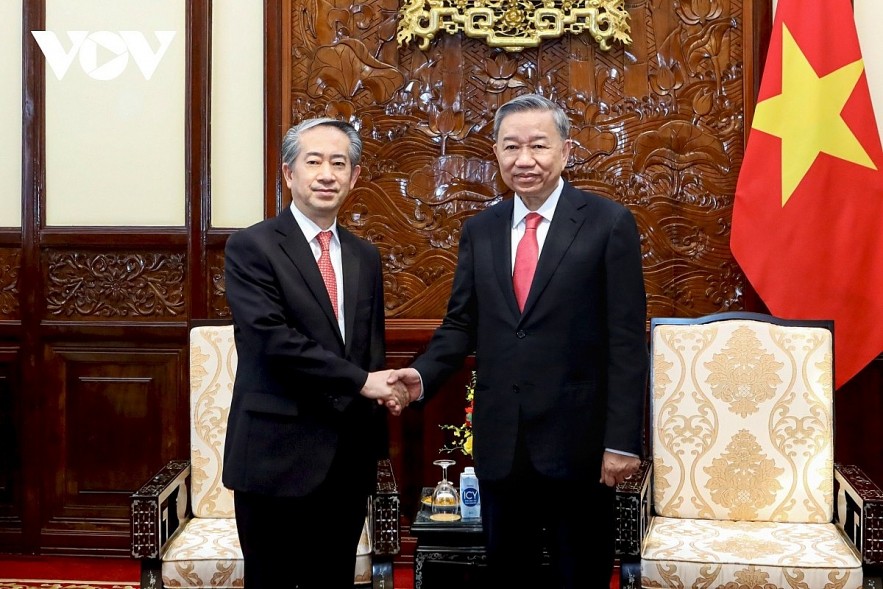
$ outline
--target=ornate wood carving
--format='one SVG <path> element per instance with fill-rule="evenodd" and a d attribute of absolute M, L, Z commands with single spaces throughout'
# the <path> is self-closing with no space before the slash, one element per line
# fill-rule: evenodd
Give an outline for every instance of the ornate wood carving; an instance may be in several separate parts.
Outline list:
<path fill-rule="evenodd" d="M 226 293 L 224 271 L 224 254 L 223 250 L 209 250 L 206 255 L 208 272 L 209 308 L 209 316 L 213 319 L 232 319 L 230 311 L 226 301 Z"/>
<path fill-rule="evenodd" d="M 466 217 L 510 195 L 498 177 L 491 136 L 493 114 L 499 105 L 520 93 L 537 92 L 558 101 L 572 119 L 574 150 L 566 175 L 573 184 L 622 202 L 635 213 L 642 235 L 650 315 L 695 315 L 743 308 L 744 279 L 728 248 L 732 200 L 743 149 L 742 2 L 718 0 L 681 2 L 671 6 L 658 0 L 629 1 L 633 45 L 602 53 L 587 36 L 569 36 L 514 55 L 465 37 L 443 35 L 425 51 L 395 46 L 395 0 L 383 0 L 369 4 L 292 1 L 291 30 L 291 122 L 318 115 L 343 118 L 358 126 L 365 141 L 362 178 L 339 214 L 342 224 L 376 243 L 385 257 L 387 317 L 405 319 L 440 318 L 444 312 L 455 265 L 460 228 Z"/>
<path fill-rule="evenodd" d="M 46 313 L 50 316 L 78 319 L 94 318 L 113 319 L 162 319 L 182 316 L 186 311 L 184 292 L 184 255 L 179 253 L 58 251 L 49 251 L 44 254 L 46 271 Z"/>
<path fill-rule="evenodd" d="M 21 250 L 17 248 L 0 248 L 0 320 L 16 320 L 20 318 L 19 291 L 18 283 L 21 264 Z"/>

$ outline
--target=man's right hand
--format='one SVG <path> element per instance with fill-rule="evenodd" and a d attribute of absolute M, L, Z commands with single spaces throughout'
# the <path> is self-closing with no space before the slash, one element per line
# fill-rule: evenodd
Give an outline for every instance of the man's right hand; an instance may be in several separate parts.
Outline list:
<path fill-rule="evenodd" d="M 390 381 L 393 370 L 387 370 L 369 373 L 367 380 L 360 392 L 360 394 L 370 399 L 375 399 L 378 404 L 385 405 L 393 415 L 399 416 L 402 410 L 410 403 L 410 396 L 406 387 L 395 380 Z"/>
<path fill-rule="evenodd" d="M 423 395 L 423 389 L 422 380 L 416 369 L 409 367 L 396 370 L 392 370 L 386 382 L 391 385 L 397 383 L 405 387 L 409 396 L 409 402 L 418 400 Z"/>

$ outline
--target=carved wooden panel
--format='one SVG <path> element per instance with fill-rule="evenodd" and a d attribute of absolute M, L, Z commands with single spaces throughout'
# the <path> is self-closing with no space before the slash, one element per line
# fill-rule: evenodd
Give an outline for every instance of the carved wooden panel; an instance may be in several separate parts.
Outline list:
<path fill-rule="evenodd" d="M 209 317 L 213 319 L 219 319 L 232 320 L 231 312 L 226 300 L 226 292 L 224 272 L 224 253 L 223 248 L 210 250 L 206 252 L 207 266 L 207 280 Z"/>
<path fill-rule="evenodd" d="M 184 291 L 185 271 L 185 256 L 179 253 L 126 251 L 50 250 L 43 254 L 46 280 L 46 315 L 51 318 L 68 319 L 145 320 L 182 319 L 186 311 Z"/>
<path fill-rule="evenodd" d="M 576 185 L 624 203 L 635 213 L 641 231 L 650 315 L 694 315 L 741 308 L 745 281 L 728 248 L 732 199 L 743 150 L 742 1 L 710 0 L 671 3 L 658 0 L 628 1 L 633 45 L 604 53 L 586 35 L 565 37 L 513 55 L 466 37 L 440 34 L 425 52 L 412 46 L 396 47 L 395 35 L 397 3 L 393 0 L 316 2 L 293 0 L 289 22 L 291 41 L 290 123 L 318 115 L 344 118 L 359 128 L 365 141 L 362 177 L 340 212 L 340 223 L 377 244 L 385 257 L 387 317 L 405 319 L 440 318 L 444 312 L 455 265 L 460 228 L 467 217 L 509 195 L 498 175 L 491 135 L 493 114 L 499 105 L 521 93 L 538 92 L 560 103 L 573 123 L 574 152 L 565 176 Z"/>
<path fill-rule="evenodd" d="M 44 387 L 53 394 L 47 395 L 45 417 L 48 476 L 45 482 L 45 522 L 42 533 L 44 546 L 81 543 L 90 547 L 90 536 L 100 529 L 105 536 L 117 535 L 122 544 L 127 540 L 129 521 L 129 494 L 145 482 L 166 460 L 187 455 L 187 448 L 178 446 L 175 431 L 180 425 L 175 416 L 187 407 L 186 388 L 181 378 L 186 360 L 186 350 L 179 347 L 154 347 L 134 344 L 123 347 L 98 346 L 93 344 L 58 343 L 48 347 L 46 363 L 49 375 Z"/>
<path fill-rule="evenodd" d="M 19 289 L 18 283 L 21 264 L 21 252 L 19 248 L 0 248 L 0 320 L 20 320 Z"/>

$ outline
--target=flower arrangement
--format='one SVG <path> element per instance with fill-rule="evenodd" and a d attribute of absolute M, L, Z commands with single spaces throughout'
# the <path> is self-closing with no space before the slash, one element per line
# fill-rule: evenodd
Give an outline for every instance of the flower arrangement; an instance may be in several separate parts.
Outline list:
<path fill-rule="evenodd" d="M 449 444 L 445 445 L 440 451 L 449 453 L 455 451 L 459 451 L 468 456 L 472 457 L 473 443 L 473 438 L 472 423 L 474 404 L 474 396 L 476 381 L 476 374 L 474 370 L 471 375 L 470 381 L 466 387 L 466 404 L 464 421 L 462 425 L 455 425 L 445 424 L 438 426 L 444 430 L 451 430 L 453 433 L 453 441 Z"/>

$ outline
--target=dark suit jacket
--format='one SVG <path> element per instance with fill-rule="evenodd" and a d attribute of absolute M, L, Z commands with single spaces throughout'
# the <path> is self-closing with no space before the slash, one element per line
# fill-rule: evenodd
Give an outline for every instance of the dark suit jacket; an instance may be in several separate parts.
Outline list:
<path fill-rule="evenodd" d="M 565 182 L 539 261 L 523 314 L 518 310 L 512 283 L 511 246 L 512 200 L 505 201 L 470 218 L 463 226 L 456 272 L 446 317 L 435 333 L 426 352 L 412 364 L 420 372 L 428 396 L 474 351 L 476 355 L 477 382 L 473 420 L 475 465 L 479 480 L 499 480 L 511 472 L 517 434 L 522 435 L 534 467 L 547 476 L 564 479 L 588 478 L 597 482 L 604 447 L 641 455 L 644 398 L 648 366 L 646 335 L 646 305 L 639 238 L 634 217 L 626 208 L 609 199 L 581 191 Z"/>
<path fill-rule="evenodd" d="M 383 291 L 380 255 L 374 246 L 338 226 L 342 250 L 345 345 L 313 253 L 289 209 L 281 214 L 233 234 L 226 244 L 226 295 L 233 319 L 238 361 L 225 447 L 223 482 L 230 489 L 279 496 L 303 496 L 322 483 L 334 458 L 340 452 L 370 492 L 376 475 L 376 460 L 387 451 L 386 410 L 359 394 L 368 374 L 383 367 L 385 354 Z"/>

